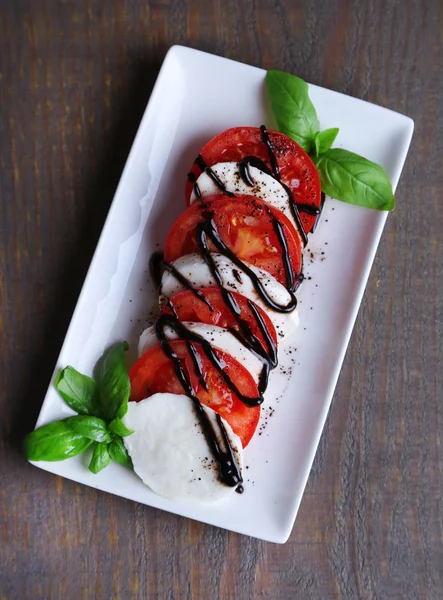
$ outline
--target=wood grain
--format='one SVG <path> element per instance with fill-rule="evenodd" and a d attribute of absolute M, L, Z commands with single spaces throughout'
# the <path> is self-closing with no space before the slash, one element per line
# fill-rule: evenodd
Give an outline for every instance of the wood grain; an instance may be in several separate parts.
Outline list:
<path fill-rule="evenodd" d="M 443 251 L 443 122 L 440 115 L 443 104 L 443 4 L 438 0 L 339 0 L 302 2 L 291 0 L 149 0 L 81 0 L 3 0 L 0 5 L 0 277 L 1 289 L 0 508 L 0 599 L 63 598 L 236 599 L 435 599 L 443 597 L 442 457 Z M 176 42 L 256 65 L 293 71 L 312 82 L 403 112 L 415 120 L 416 131 L 397 195 L 398 208 L 390 218 L 377 255 L 331 409 L 293 533 L 284 547 L 233 534 L 98 492 L 32 468 L 25 461 L 20 447 L 23 434 L 32 428 L 119 176 L 164 54 Z"/>

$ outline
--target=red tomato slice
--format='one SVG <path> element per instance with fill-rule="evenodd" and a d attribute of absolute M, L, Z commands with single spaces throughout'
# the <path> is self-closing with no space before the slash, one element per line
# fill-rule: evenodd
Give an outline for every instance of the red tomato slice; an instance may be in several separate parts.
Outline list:
<path fill-rule="evenodd" d="M 166 239 L 164 257 L 167 262 L 171 262 L 184 255 L 199 251 L 196 236 L 196 226 L 210 214 L 223 241 L 240 259 L 265 270 L 272 275 L 281 283 L 288 287 L 281 247 L 273 225 L 274 217 L 283 227 L 286 238 L 289 258 L 293 273 L 297 276 L 301 271 L 303 245 L 300 236 L 289 220 L 282 212 L 251 196 L 242 196 L 230 197 L 223 194 L 207 197 L 203 203 L 195 202 L 185 210 L 173 224 Z M 216 251 L 215 247 L 210 243 L 210 249 Z"/>
<path fill-rule="evenodd" d="M 197 322 L 233 329 L 240 332 L 238 321 L 223 301 L 222 294 L 219 288 L 203 288 L 199 291 L 208 301 L 213 310 L 190 290 L 180 292 L 173 297 L 170 302 L 179 320 Z M 230 291 L 240 310 L 239 318 L 245 321 L 252 333 L 260 342 L 265 351 L 268 352 L 268 346 L 245 297 L 238 293 Z M 273 342 L 277 347 L 277 337 L 275 328 L 268 316 L 260 307 L 253 304 L 260 315 Z M 165 305 L 159 314 L 174 314 L 170 306 Z"/>
<path fill-rule="evenodd" d="M 169 342 L 175 353 L 181 360 L 181 366 L 186 372 L 193 388 L 193 392 L 202 404 L 210 407 L 224 418 L 240 438 L 245 448 L 256 430 L 260 417 L 260 406 L 248 407 L 231 391 L 204 353 L 199 344 L 194 343 L 195 348 L 199 355 L 202 370 L 207 386 L 207 392 L 203 387 L 197 374 L 186 341 L 178 340 Z M 142 355 L 130 370 L 129 375 L 131 383 L 131 401 L 139 401 L 156 393 L 167 392 L 177 394 L 185 393 L 175 373 L 173 361 L 165 355 L 160 346 L 155 346 Z M 250 373 L 237 361 L 229 355 L 217 350 L 217 355 L 224 364 L 224 370 L 237 387 L 240 393 L 251 398 L 258 397 L 259 393 L 256 385 Z"/>
<path fill-rule="evenodd" d="M 270 141 L 273 145 L 282 183 L 288 186 L 292 193 L 297 204 L 310 204 L 320 208 L 321 200 L 321 190 L 319 177 L 315 166 L 306 152 L 294 141 L 282 133 L 274 131 L 268 131 Z M 236 127 L 225 131 L 217 135 L 201 149 L 200 154 L 207 166 L 212 166 L 220 162 L 238 161 L 247 156 L 254 156 L 264 161 L 271 170 L 272 168 L 269 158 L 269 150 L 264 142 L 260 128 L 252 127 Z M 301 221 L 306 232 L 310 232 L 317 217 L 300 212 Z M 186 200 L 188 204 L 192 192 L 193 184 L 188 179 L 185 190 Z M 202 170 L 195 162 L 190 170 L 197 179 Z"/>

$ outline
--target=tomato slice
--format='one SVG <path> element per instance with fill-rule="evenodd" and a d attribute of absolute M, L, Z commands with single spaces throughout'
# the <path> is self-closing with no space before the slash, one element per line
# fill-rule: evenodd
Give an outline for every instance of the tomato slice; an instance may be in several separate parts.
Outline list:
<path fill-rule="evenodd" d="M 309 204 L 319 208 L 321 204 L 321 192 L 320 181 L 316 167 L 306 152 L 294 141 L 282 133 L 274 131 L 268 131 L 269 138 L 274 148 L 281 180 L 291 191 L 297 204 Z M 238 161 L 247 156 L 254 156 L 260 159 L 272 170 L 268 146 L 264 142 L 260 128 L 252 127 L 236 127 L 220 133 L 211 140 L 201 149 L 200 154 L 207 166 L 212 166 L 221 162 Z M 306 233 L 310 232 L 315 221 L 316 217 L 301 211 L 300 215 L 302 223 Z M 188 205 L 194 184 L 188 179 L 185 190 L 186 200 Z M 197 178 L 201 174 L 202 170 L 198 164 L 194 163 L 191 169 L 192 174 Z"/>
<path fill-rule="evenodd" d="M 175 314 L 180 321 L 199 322 L 224 328 L 233 329 L 240 333 L 239 319 L 246 323 L 251 332 L 259 341 L 265 352 L 269 352 L 268 345 L 246 298 L 237 292 L 229 291 L 239 309 L 238 319 L 234 316 L 225 303 L 220 288 L 201 288 L 200 293 L 208 301 L 209 305 L 190 290 L 180 292 L 171 298 L 168 305 L 164 306 L 159 314 Z M 273 342 L 277 347 L 277 337 L 275 327 L 263 309 L 254 304 L 256 310 L 261 317 L 267 331 Z"/>
<path fill-rule="evenodd" d="M 207 386 L 205 390 L 197 374 L 186 340 L 178 340 L 169 342 L 180 361 L 189 379 L 194 393 L 201 403 L 211 408 L 225 419 L 240 438 L 245 448 L 256 430 L 260 416 L 260 406 L 248 407 L 231 391 L 223 379 L 206 356 L 199 344 L 193 343 L 200 360 L 202 372 Z M 131 401 L 139 401 L 156 393 L 166 393 L 181 394 L 185 393 L 175 373 L 173 361 L 167 357 L 159 345 L 152 348 L 142 355 L 130 370 L 129 375 L 131 383 Z M 240 393 L 251 398 L 258 397 L 259 393 L 256 384 L 248 371 L 231 356 L 216 349 L 217 357 L 223 361 L 225 372 L 237 387 Z"/>
<path fill-rule="evenodd" d="M 232 197 L 222 194 L 207 197 L 204 202 L 195 202 L 184 211 L 171 227 L 165 243 L 164 256 L 166 261 L 171 262 L 186 254 L 199 251 L 196 235 L 196 226 L 210 216 L 215 223 L 219 234 L 225 244 L 240 259 L 265 270 L 288 288 L 293 287 L 287 279 L 283 252 L 274 225 L 274 220 L 278 221 L 283 228 L 287 244 L 289 262 L 294 276 L 294 284 L 297 280 L 297 275 L 301 272 L 303 244 L 299 234 L 285 215 L 279 210 L 252 196 L 242 196 Z M 217 250 L 210 242 L 210 250 Z"/>

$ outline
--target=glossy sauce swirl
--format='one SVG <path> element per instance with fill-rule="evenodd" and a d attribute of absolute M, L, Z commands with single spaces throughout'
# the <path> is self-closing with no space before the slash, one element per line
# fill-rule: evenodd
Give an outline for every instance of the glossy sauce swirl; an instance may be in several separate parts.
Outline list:
<path fill-rule="evenodd" d="M 235 487 L 243 482 L 237 460 L 226 430 L 220 415 L 216 414 L 216 421 L 220 435 L 216 432 L 214 426 L 205 410 L 193 391 L 192 386 L 186 373 L 182 367 L 180 360 L 175 353 L 165 334 L 165 326 L 173 327 L 182 338 L 187 340 L 193 356 L 199 356 L 191 341 L 208 344 L 204 350 L 207 357 L 215 355 L 215 360 L 219 362 L 214 352 L 208 343 L 198 335 L 188 331 L 174 316 L 162 315 L 157 320 L 155 326 L 155 332 L 164 353 L 173 363 L 176 375 L 186 393 L 192 401 L 206 440 L 211 451 L 219 466 L 219 476 L 221 481 L 229 487 Z M 224 448 L 218 443 L 221 436 Z M 200 367 L 200 376 L 204 380 L 202 372 Z"/>
<path fill-rule="evenodd" d="M 280 183 L 285 190 L 288 196 L 290 209 L 296 225 L 305 246 L 306 246 L 308 239 L 300 217 L 301 212 L 317 217 L 310 231 L 314 232 L 324 205 L 324 195 L 322 192 L 322 201 L 319 208 L 313 204 L 300 203 L 296 202 L 291 190 L 281 179 L 278 163 L 274 146 L 271 141 L 266 127 L 263 124 L 260 128 L 262 136 L 262 141 L 267 146 L 271 169 L 260 159 L 254 156 L 247 156 L 239 161 L 239 168 L 240 176 L 246 185 L 254 186 L 255 182 L 250 173 L 249 166 L 255 167 L 273 178 Z M 219 178 L 212 168 L 208 166 L 202 156 L 199 154 L 195 161 L 199 168 L 207 174 L 221 191 L 227 195 L 232 196 L 236 195 L 228 191 L 225 185 Z M 193 185 L 193 190 L 198 200 L 203 201 L 202 195 L 195 175 L 191 172 L 187 174 L 189 180 Z"/>
<path fill-rule="evenodd" d="M 294 274 L 290 260 L 284 228 L 268 207 L 268 212 L 281 249 L 286 281 L 286 288 L 291 299 L 286 305 L 279 304 L 270 296 L 262 282 L 253 270 L 228 248 L 220 236 L 210 210 L 205 215 L 204 220 L 197 225 L 196 235 L 200 252 L 221 292 L 224 303 L 236 320 L 238 328 L 229 328 L 230 333 L 237 339 L 263 363 L 258 385 L 259 395 L 256 399 L 244 396 L 224 370 L 216 352 L 208 341 L 185 327 L 179 320 L 172 302 L 167 301 L 173 315 L 161 315 L 156 321 L 155 332 L 163 351 L 173 362 L 175 372 L 184 390 L 193 402 L 206 439 L 214 458 L 218 461 L 220 478 L 224 484 L 235 487 L 240 494 L 243 490 L 241 474 L 223 422 L 218 414 L 216 420 L 225 448 L 221 450 L 218 436 L 208 416 L 193 391 L 188 377 L 167 339 L 164 328 L 169 327 L 182 339 L 186 341 L 199 380 L 204 389 L 208 389 L 201 365 L 200 356 L 193 344 L 197 343 L 230 390 L 247 406 L 258 406 L 264 401 L 262 395 L 266 388 L 270 370 L 278 365 L 277 347 L 260 313 L 254 303 L 248 300 L 248 306 L 254 316 L 255 322 L 265 341 L 266 349 L 253 333 L 247 322 L 241 318 L 241 311 L 233 296 L 223 285 L 223 277 L 209 249 L 208 240 L 215 246 L 218 252 L 228 258 L 239 269 L 233 271 L 234 276 L 241 282 L 240 270 L 250 279 L 255 291 L 268 308 L 279 313 L 290 313 L 297 307 L 297 301 L 294 293 L 303 280 L 303 273 Z M 265 125 L 260 127 L 263 142 L 268 148 L 270 168 L 261 160 L 253 156 L 246 156 L 238 163 L 240 176 L 246 185 L 253 187 L 255 183 L 250 171 L 251 165 L 271 176 L 281 184 L 288 195 L 291 212 L 304 244 L 308 241 L 300 217 L 300 212 L 317 216 L 311 231 L 316 228 L 324 202 L 323 194 L 320 209 L 313 205 L 297 203 L 289 187 L 282 182 L 275 150 Z M 187 289 L 191 291 L 213 311 L 210 301 L 181 273 L 172 265 L 162 261 L 162 265 Z M 199 154 L 195 162 L 223 193 L 231 197 L 235 196 Z M 205 203 L 194 173 L 188 173 L 188 179 L 192 182 L 195 195 L 200 202 Z M 163 258 L 158 255 L 151 263 L 151 268 L 159 283 L 159 270 L 154 267 Z"/>

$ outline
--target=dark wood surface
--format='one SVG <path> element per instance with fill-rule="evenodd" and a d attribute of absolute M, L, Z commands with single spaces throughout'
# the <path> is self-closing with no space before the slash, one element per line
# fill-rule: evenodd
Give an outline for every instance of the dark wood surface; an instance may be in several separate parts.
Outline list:
<path fill-rule="evenodd" d="M 442 462 L 443 413 L 442 392 L 443 326 L 443 118 L 443 3 L 439 0 L 292 1 L 288 0 L 150 0 L 1 0 L 0 5 L 0 180 L 1 184 L 0 243 L 1 278 L 0 517 L 0 599 L 82 598 L 223 599 L 418 599 L 443 597 Z M 167 48 L 177 42 L 255 65 L 293 71 L 312 82 L 403 112 L 415 119 L 415 135 L 397 193 L 397 209 L 388 220 L 295 527 L 286 546 L 273 545 L 194 522 L 72 483 L 28 466 L 21 451 L 22 436 L 33 427 L 75 303 L 136 129 Z"/>

